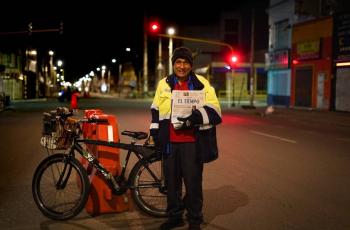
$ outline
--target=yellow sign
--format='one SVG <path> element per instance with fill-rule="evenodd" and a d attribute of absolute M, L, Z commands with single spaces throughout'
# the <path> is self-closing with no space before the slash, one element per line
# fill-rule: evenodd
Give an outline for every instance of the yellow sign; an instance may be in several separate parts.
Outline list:
<path fill-rule="evenodd" d="M 320 56 L 320 40 L 313 40 L 315 41 L 310 41 L 302 42 L 297 44 L 297 59 L 301 60 L 306 59 L 310 59 L 319 58 Z"/>

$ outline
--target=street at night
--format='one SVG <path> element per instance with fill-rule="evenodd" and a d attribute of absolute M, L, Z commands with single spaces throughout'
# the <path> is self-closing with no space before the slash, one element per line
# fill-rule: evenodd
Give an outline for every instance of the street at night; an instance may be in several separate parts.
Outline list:
<path fill-rule="evenodd" d="M 137 230 L 233 230 L 350 230 L 350 0 L 246 0 L 242 1 L 186 2 L 159 3 L 152 1 L 71 4 L 67 2 L 52 3 L 5 1 L 0 19 L 0 229 L 19 230 L 66 230 L 114 229 Z"/>
<path fill-rule="evenodd" d="M 231 229 L 250 230 L 285 229 L 349 229 L 350 179 L 350 117 L 346 113 L 276 108 L 274 113 L 262 116 L 263 107 L 252 110 L 245 110 L 239 107 L 228 108 L 223 104 L 223 123 L 219 125 L 217 131 L 219 150 L 219 159 L 211 163 L 205 165 L 203 185 L 204 193 L 204 229 Z M 129 211 L 91 216 L 84 211 L 75 218 L 65 221 L 53 221 L 42 215 L 32 199 L 31 184 L 34 171 L 40 161 L 46 157 L 45 149 L 40 145 L 42 126 L 42 113 L 67 104 L 59 102 L 55 99 L 31 101 L 13 103 L 9 109 L 0 113 L 0 158 L 2 163 L 0 178 L 0 229 L 157 229 L 164 219 L 151 217 L 134 207 Z M 83 109 L 100 108 L 107 114 L 116 115 L 118 122 L 119 133 L 124 130 L 148 131 L 150 122 L 150 110 L 151 100 L 126 100 L 110 98 L 102 99 L 81 99 L 78 116 L 83 114 Z M 121 137 L 121 141 L 126 141 L 127 137 Z"/>

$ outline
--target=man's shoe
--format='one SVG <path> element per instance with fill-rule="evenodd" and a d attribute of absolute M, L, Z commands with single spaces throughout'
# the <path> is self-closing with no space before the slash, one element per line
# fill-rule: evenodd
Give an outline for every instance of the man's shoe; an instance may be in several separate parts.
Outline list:
<path fill-rule="evenodd" d="M 189 224 L 189 228 L 187 229 L 192 230 L 201 230 L 200 224 Z"/>
<path fill-rule="evenodd" d="M 184 223 L 183 219 L 168 219 L 167 221 L 161 224 L 159 229 L 162 230 L 169 230 L 177 227 L 181 227 L 185 225 L 185 221 Z"/>

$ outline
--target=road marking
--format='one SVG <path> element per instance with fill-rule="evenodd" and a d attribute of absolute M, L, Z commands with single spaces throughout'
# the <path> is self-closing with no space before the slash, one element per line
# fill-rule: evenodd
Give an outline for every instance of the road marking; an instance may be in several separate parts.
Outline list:
<path fill-rule="evenodd" d="M 250 132 L 255 134 L 263 136 L 272 138 L 276 139 L 290 143 L 295 144 L 297 143 L 297 141 L 281 137 L 272 135 L 266 133 L 258 132 L 260 131 L 250 130 Z"/>
<path fill-rule="evenodd" d="M 350 142 L 350 138 L 336 138 L 337 140 L 346 142 Z"/>

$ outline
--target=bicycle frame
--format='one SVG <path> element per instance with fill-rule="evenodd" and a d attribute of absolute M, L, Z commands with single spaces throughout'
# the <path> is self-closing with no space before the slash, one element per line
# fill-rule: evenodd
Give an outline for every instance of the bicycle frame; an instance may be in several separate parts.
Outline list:
<path fill-rule="evenodd" d="M 116 194 L 120 194 L 123 188 L 119 186 L 115 178 L 99 161 L 94 155 L 89 153 L 88 151 L 84 149 L 80 143 L 105 146 L 118 148 L 123 149 L 128 151 L 125 159 L 125 163 L 122 168 L 122 170 L 119 176 L 124 177 L 131 153 L 134 152 L 136 156 L 139 160 L 146 160 L 144 156 L 140 153 L 138 148 L 147 148 L 141 145 L 136 145 L 136 141 L 133 141 L 129 144 L 117 142 L 111 142 L 99 140 L 83 139 L 74 139 L 68 155 L 73 156 L 75 150 L 91 164 L 102 174 L 106 181 L 108 185 L 112 190 Z M 162 173 L 161 177 L 160 181 L 149 168 L 145 164 L 145 167 L 154 178 L 155 179 L 162 184 L 163 179 L 164 177 Z"/>
<path fill-rule="evenodd" d="M 148 133 L 124 130 L 121 135 L 130 136 L 130 140 L 123 143 L 100 140 L 86 139 L 82 136 L 83 131 L 80 123 L 107 123 L 107 119 L 88 118 L 79 119 L 69 118 L 72 114 L 67 108 L 59 107 L 54 111 L 43 114 L 43 131 L 40 143 L 47 151 L 48 155 L 38 166 L 35 171 L 32 182 L 32 191 L 34 200 L 41 212 L 48 217 L 57 220 L 64 220 L 76 216 L 84 207 L 89 197 L 90 186 L 98 185 L 99 179 L 105 182 L 113 195 L 122 195 L 130 189 L 130 194 L 138 207 L 147 214 L 158 217 L 166 217 L 166 197 L 167 189 L 164 178 L 162 154 L 153 146 Z M 103 146 L 125 150 L 124 161 L 121 169 L 117 154 L 114 163 L 117 168 L 116 176 L 101 157 L 100 151 L 87 147 Z M 134 153 L 136 157 L 129 166 L 130 155 Z M 97 170 L 99 178 L 93 178 Z M 63 195 L 58 197 L 55 192 Z"/>

